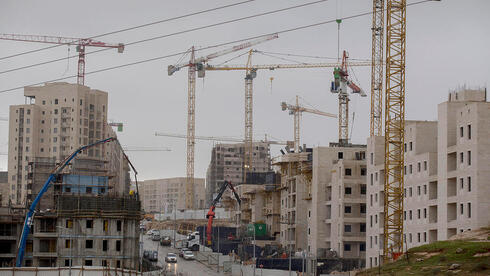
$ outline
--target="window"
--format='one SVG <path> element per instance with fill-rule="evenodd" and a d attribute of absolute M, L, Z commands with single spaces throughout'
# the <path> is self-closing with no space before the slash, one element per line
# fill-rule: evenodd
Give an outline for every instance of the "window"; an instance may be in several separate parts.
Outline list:
<path fill-rule="evenodd" d="M 109 223 L 108 220 L 104 220 L 103 223 L 103 231 L 107 232 L 108 230 Z"/>
<path fill-rule="evenodd" d="M 58 114 L 58 109 L 54 109 L 54 114 Z"/>
<path fill-rule="evenodd" d="M 468 125 L 467 127 L 468 135 L 468 139 L 471 139 L 471 125 Z"/>
<path fill-rule="evenodd" d="M 460 154 L 460 163 L 463 163 L 464 161 L 464 154 L 462 151 Z"/>
<path fill-rule="evenodd" d="M 365 223 L 361 223 L 360 226 L 360 232 L 366 232 L 366 224 Z"/>
<path fill-rule="evenodd" d="M 366 168 L 361 168 L 361 172 L 360 170 L 361 176 L 365 176 L 366 174 Z"/>
<path fill-rule="evenodd" d="M 116 251 L 121 251 L 121 240 L 116 240 Z"/>
<path fill-rule="evenodd" d="M 375 218 L 375 223 L 378 223 L 378 215 L 376 213 Z"/>
<path fill-rule="evenodd" d="M 86 228 L 93 228 L 93 220 L 86 220 Z"/>
<path fill-rule="evenodd" d="M 69 219 L 67 219 L 65 223 L 65 227 L 68 228 L 72 228 L 73 226 L 73 220 Z"/>
<path fill-rule="evenodd" d="M 427 194 L 427 185 L 422 186 L 424 187 L 424 195 Z"/>
<path fill-rule="evenodd" d="M 373 185 L 373 174 L 370 174 L 370 184 Z"/>
<path fill-rule="evenodd" d="M 424 161 L 424 171 L 428 170 L 427 169 L 427 161 Z"/>
<path fill-rule="evenodd" d="M 407 152 L 407 144 L 405 142 L 404 147 L 404 152 Z"/>
<path fill-rule="evenodd" d="M 409 242 L 412 243 L 412 235 L 410 232 L 409 237 Z"/>
<path fill-rule="evenodd" d="M 421 238 L 421 237 L 420 233 L 417 233 L 417 240 L 420 244 Z"/>
<path fill-rule="evenodd" d="M 119 268 L 120 268 L 121 264 L 120 260 L 117 260 L 116 263 L 116 267 Z"/>
<path fill-rule="evenodd" d="M 468 192 L 471 192 L 471 177 L 469 177 L 467 178 Z"/>
<path fill-rule="evenodd" d="M 55 99 L 55 103 L 53 104 L 57 105 L 58 103 L 58 99 Z"/>
<path fill-rule="evenodd" d="M 65 259 L 65 267 L 71 266 L 70 265 L 70 260 L 69 259 Z"/>
<path fill-rule="evenodd" d="M 57 133 L 58 131 L 57 127 L 56 129 L 55 127 L 53 130 L 53 133 Z"/>
<path fill-rule="evenodd" d="M 116 222 L 117 226 L 117 231 L 121 231 L 122 229 L 122 221 L 121 220 L 117 220 L 117 224 Z"/>
<path fill-rule="evenodd" d="M 421 193 L 421 186 L 417 186 L 417 195 L 419 195 L 420 197 Z"/>
<path fill-rule="evenodd" d="M 42 102 L 42 105 L 45 105 L 46 103 L 46 101 L 44 99 Z"/>
<path fill-rule="evenodd" d="M 107 267 L 108 265 L 108 264 L 107 260 L 103 260 L 102 259 L 101 264 L 103 267 Z"/>
<path fill-rule="evenodd" d="M 86 240 L 86 243 L 85 248 L 89 249 L 93 248 L 93 240 Z"/>
<path fill-rule="evenodd" d="M 413 145 L 412 142 L 409 142 L 410 151 L 414 150 L 413 149 Z"/>
<path fill-rule="evenodd" d="M 343 152 L 338 152 L 338 159 L 343 159 Z"/>
<path fill-rule="evenodd" d="M 468 157 L 467 155 L 468 159 L 468 165 L 471 166 L 471 151 L 468 151 Z"/>
<path fill-rule="evenodd" d="M 412 197 L 412 187 L 410 187 L 409 190 L 409 196 Z"/>
<path fill-rule="evenodd" d="M 410 210 L 409 213 L 409 220 L 412 220 L 412 210 Z"/>
<path fill-rule="evenodd" d="M 346 243 L 345 245 L 344 243 L 344 251 L 351 251 L 351 245 Z"/>
<path fill-rule="evenodd" d="M 86 192 L 87 194 L 91 194 L 92 192 L 92 187 L 86 187 Z"/>
<path fill-rule="evenodd" d="M 420 219 L 421 217 L 421 211 L 419 208 L 417 211 L 417 218 Z"/>
<path fill-rule="evenodd" d="M 468 218 L 471 218 L 471 203 L 467 203 L 468 211 L 467 210 L 468 214 Z"/>
<path fill-rule="evenodd" d="M 427 242 L 427 232 L 424 232 L 424 242 Z"/>
<path fill-rule="evenodd" d="M 361 252 L 366 251 L 366 244 L 365 243 L 361 243 L 360 246 L 360 250 Z"/>
<path fill-rule="evenodd" d="M 428 209 L 424 208 L 424 218 L 427 218 L 427 210 Z"/>
<path fill-rule="evenodd" d="M 462 178 L 460 178 L 460 189 L 463 189 L 464 187 L 464 179 Z"/>
<path fill-rule="evenodd" d="M 69 240 L 65 240 L 65 248 L 71 248 L 71 241 Z"/>
<path fill-rule="evenodd" d="M 345 171 L 345 175 L 347 176 L 351 176 L 352 174 L 352 170 L 350 168 L 346 168 Z"/>
<path fill-rule="evenodd" d="M 372 238 L 374 237 L 370 236 L 370 248 L 372 248 L 373 243 L 373 239 Z"/>
<path fill-rule="evenodd" d="M 365 204 L 361 204 L 360 207 L 360 213 L 365 214 L 366 212 L 366 205 Z"/>
<path fill-rule="evenodd" d="M 411 175 L 413 171 L 412 168 L 412 164 L 410 164 L 409 167 L 409 172 Z"/>
<path fill-rule="evenodd" d="M 344 212 L 347 213 L 351 213 L 351 206 L 345 206 L 344 208 Z"/>
<path fill-rule="evenodd" d="M 417 169 L 419 173 L 421 170 L 421 164 L 419 161 L 417 164 Z"/>
<path fill-rule="evenodd" d="M 366 185 L 361 185 L 360 189 L 361 188 L 360 192 L 362 194 L 360 195 L 365 195 L 366 193 Z"/>
<path fill-rule="evenodd" d="M 463 215 L 464 213 L 464 206 L 461 202 L 460 207 L 460 214 Z"/>
<path fill-rule="evenodd" d="M 373 225 L 373 218 L 371 214 L 370 219 L 370 227 L 374 226 Z"/>
<path fill-rule="evenodd" d="M 404 220 L 406 220 L 406 211 L 404 211 Z"/>
<path fill-rule="evenodd" d="M 374 157 L 372 152 L 371 154 L 370 152 L 370 163 L 373 164 L 373 158 L 374 160 L 373 156 Z"/>
<path fill-rule="evenodd" d="M 92 260 L 85 260 L 85 266 L 92 266 Z"/>
<path fill-rule="evenodd" d="M 352 192 L 352 191 L 351 187 L 345 187 L 345 194 L 351 194 Z"/>
<path fill-rule="evenodd" d="M 408 174 L 407 173 L 407 168 L 408 167 L 404 166 L 404 175 Z"/>
<path fill-rule="evenodd" d="M 460 137 L 464 137 L 464 132 L 463 127 L 460 127 Z"/>
<path fill-rule="evenodd" d="M 103 251 L 107 251 L 108 249 L 108 240 L 103 240 L 102 249 Z"/>

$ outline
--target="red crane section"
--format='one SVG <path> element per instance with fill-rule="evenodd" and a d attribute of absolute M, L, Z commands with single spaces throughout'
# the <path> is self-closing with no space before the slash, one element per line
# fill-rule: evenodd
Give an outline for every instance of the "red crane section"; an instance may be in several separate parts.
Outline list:
<path fill-rule="evenodd" d="M 95 40 L 88 38 L 72 38 L 52 36 L 34 35 L 5 34 L 0 34 L 0 39 L 5 40 L 43 43 L 63 45 L 73 45 L 77 46 L 77 52 L 79 53 L 78 66 L 77 83 L 83 85 L 84 85 L 85 69 L 85 46 L 96 47 L 113 48 L 117 48 L 119 54 L 124 51 L 124 44 L 120 43 L 116 44 L 107 43 Z"/>

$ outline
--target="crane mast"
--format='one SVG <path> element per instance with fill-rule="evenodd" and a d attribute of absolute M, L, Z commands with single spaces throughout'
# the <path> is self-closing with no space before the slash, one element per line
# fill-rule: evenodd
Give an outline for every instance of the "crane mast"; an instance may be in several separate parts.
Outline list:
<path fill-rule="evenodd" d="M 383 66 L 384 26 L 384 0 L 373 0 L 372 36 L 372 60 L 371 73 L 371 101 L 370 124 L 370 136 L 382 136 L 382 100 L 383 78 Z"/>
<path fill-rule="evenodd" d="M 383 257 L 385 261 L 397 259 L 403 252 L 403 200 L 404 178 L 403 170 L 404 164 L 404 150 L 405 102 L 405 58 L 406 36 L 406 0 L 387 0 L 386 59 L 386 76 L 385 80 L 386 84 L 385 97 L 385 155 L 384 212 L 384 224 Z"/>
<path fill-rule="evenodd" d="M 185 209 L 194 209 L 194 163 L 195 141 L 195 85 L 196 75 L 195 54 L 195 50 L 192 46 L 188 70 L 188 101 L 187 134 L 187 147 L 186 184 L 185 189 L 186 193 L 185 202 Z"/>
<path fill-rule="evenodd" d="M 114 48 L 118 48 L 118 53 L 122 53 L 124 50 L 124 44 L 121 43 L 117 44 L 112 44 L 99 41 L 88 38 L 72 38 L 51 36 L 37 35 L 30 35 L 8 34 L 0 34 L 0 39 L 5 40 L 43 43 L 63 45 L 74 45 L 77 47 L 77 51 L 79 55 L 78 63 L 77 84 L 84 85 L 85 71 L 85 47 L 88 46 L 95 47 Z"/>
<path fill-rule="evenodd" d="M 350 100 L 349 95 L 347 92 L 347 86 L 352 90 L 352 93 L 356 93 L 363 97 L 367 96 L 366 95 L 363 90 L 351 81 L 348 77 L 348 55 L 345 50 L 343 53 L 342 63 L 340 67 L 334 69 L 334 80 L 331 84 L 331 93 L 338 93 L 339 115 L 338 114 L 339 119 L 338 128 L 339 146 L 346 146 L 349 142 L 348 127 L 349 129 L 349 102 Z"/>
<path fill-rule="evenodd" d="M 245 115 L 244 148 L 244 163 L 243 178 L 246 184 L 247 182 L 246 177 L 248 172 L 252 169 L 253 163 L 253 99 L 253 80 L 256 76 L 256 70 L 251 68 L 252 52 L 253 54 L 252 48 L 249 52 L 248 58 L 246 66 L 245 85 Z"/>

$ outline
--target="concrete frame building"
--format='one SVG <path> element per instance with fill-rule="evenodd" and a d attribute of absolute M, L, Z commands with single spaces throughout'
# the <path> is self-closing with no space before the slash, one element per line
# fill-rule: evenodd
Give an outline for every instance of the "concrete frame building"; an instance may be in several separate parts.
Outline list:
<path fill-rule="evenodd" d="M 117 143 L 113 142 L 90 148 L 79 154 L 56 178 L 37 206 L 32 232 L 27 239 L 26 255 L 23 262 L 23 266 L 68 266 L 73 258 L 72 265 L 105 266 L 135 269 L 139 269 L 139 221 L 141 217 L 141 207 L 138 197 L 129 195 L 130 180 L 128 163 Z M 10 206 L 2 211 L 5 215 L 0 216 L 0 230 L 7 229 L 0 239 L 0 244 L 5 245 L 1 263 L 11 265 L 15 258 L 26 206 L 31 203 L 55 167 L 80 146 L 89 144 L 116 135 L 107 122 L 107 105 L 108 93 L 81 85 L 64 83 L 50 83 L 43 86 L 25 88 L 26 104 L 10 106 L 9 127 L 8 185 Z"/>
<path fill-rule="evenodd" d="M 175 178 L 171 178 L 148 180 L 138 182 L 143 208 L 146 213 L 172 213 L 174 205 L 179 210 L 185 209 L 185 189 L 186 177 L 177 177 Z M 202 178 L 194 178 L 195 198 L 195 205 L 196 209 L 201 209 L 205 208 L 204 204 L 205 200 L 205 180 Z"/>
<path fill-rule="evenodd" d="M 243 169 L 244 153 L 244 143 L 230 144 L 225 144 L 219 143 L 214 146 L 212 150 L 211 159 L 206 175 L 206 206 L 209 206 L 213 200 L 222 183 L 226 180 L 230 181 L 235 185 L 241 184 L 245 183 L 245 173 Z M 252 172 L 271 172 L 270 145 L 266 142 L 254 142 L 253 145 L 252 168 Z"/>
<path fill-rule="evenodd" d="M 490 141 L 489 137 L 490 121 L 490 103 L 486 101 L 486 89 L 471 90 L 464 89 L 449 93 L 448 101 L 438 105 L 438 121 L 406 121 L 405 134 L 404 239 L 407 248 L 442 240 L 446 240 L 460 232 L 487 226 L 490 224 L 490 198 L 489 200 L 490 188 L 487 184 L 490 180 Z M 367 190 L 369 201 L 367 208 L 367 217 L 368 221 L 366 242 L 368 243 L 366 258 L 367 267 L 380 266 L 383 254 L 383 223 L 384 212 L 383 207 L 384 191 L 384 137 L 368 138 L 368 153 L 369 157 L 368 170 L 369 183 Z"/>
<path fill-rule="evenodd" d="M 312 196 L 311 204 L 308 214 L 309 233 L 308 238 L 308 252 L 319 258 L 326 258 L 330 251 L 335 251 L 340 258 L 364 259 L 365 253 L 365 246 L 366 174 L 366 145 L 350 145 L 341 147 L 336 143 L 330 143 L 330 147 L 318 147 L 313 149 L 313 163 Z"/>

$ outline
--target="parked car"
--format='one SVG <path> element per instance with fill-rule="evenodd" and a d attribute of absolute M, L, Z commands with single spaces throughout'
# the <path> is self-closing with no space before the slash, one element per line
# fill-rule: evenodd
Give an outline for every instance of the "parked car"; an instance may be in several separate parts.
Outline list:
<path fill-rule="evenodd" d="M 192 251 L 184 251 L 183 254 L 183 258 L 186 260 L 194 260 L 195 258 L 195 257 Z"/>
<path fill-rule="evenodd" d="M 170 246 L 171 244 L 171 238 L 167 236 L 163 236 L 160 240 L 160 245 L 165 246 Z"/>
<path fill-rule="evenodd" d="M 155 241 L 160 241 L 160 235 L 157 233 L 152 235 L 152 240 Z"/>
<path fill-rule="evenodd" d="M 187 248 L 182 248 L 179 253 L 179 256 L 182 257 L 183 257 L 185 251 L 189 251 L 189 249 Z"/>
<path fill-rule="evenodd" d="M 168 263 L 173 263 L 171 262 L 175 263 L 177 262 L 177 258 L 176 254 L 172 253 L 167 253 L 166 257 L 165 258 L 165 262 Z"/>

